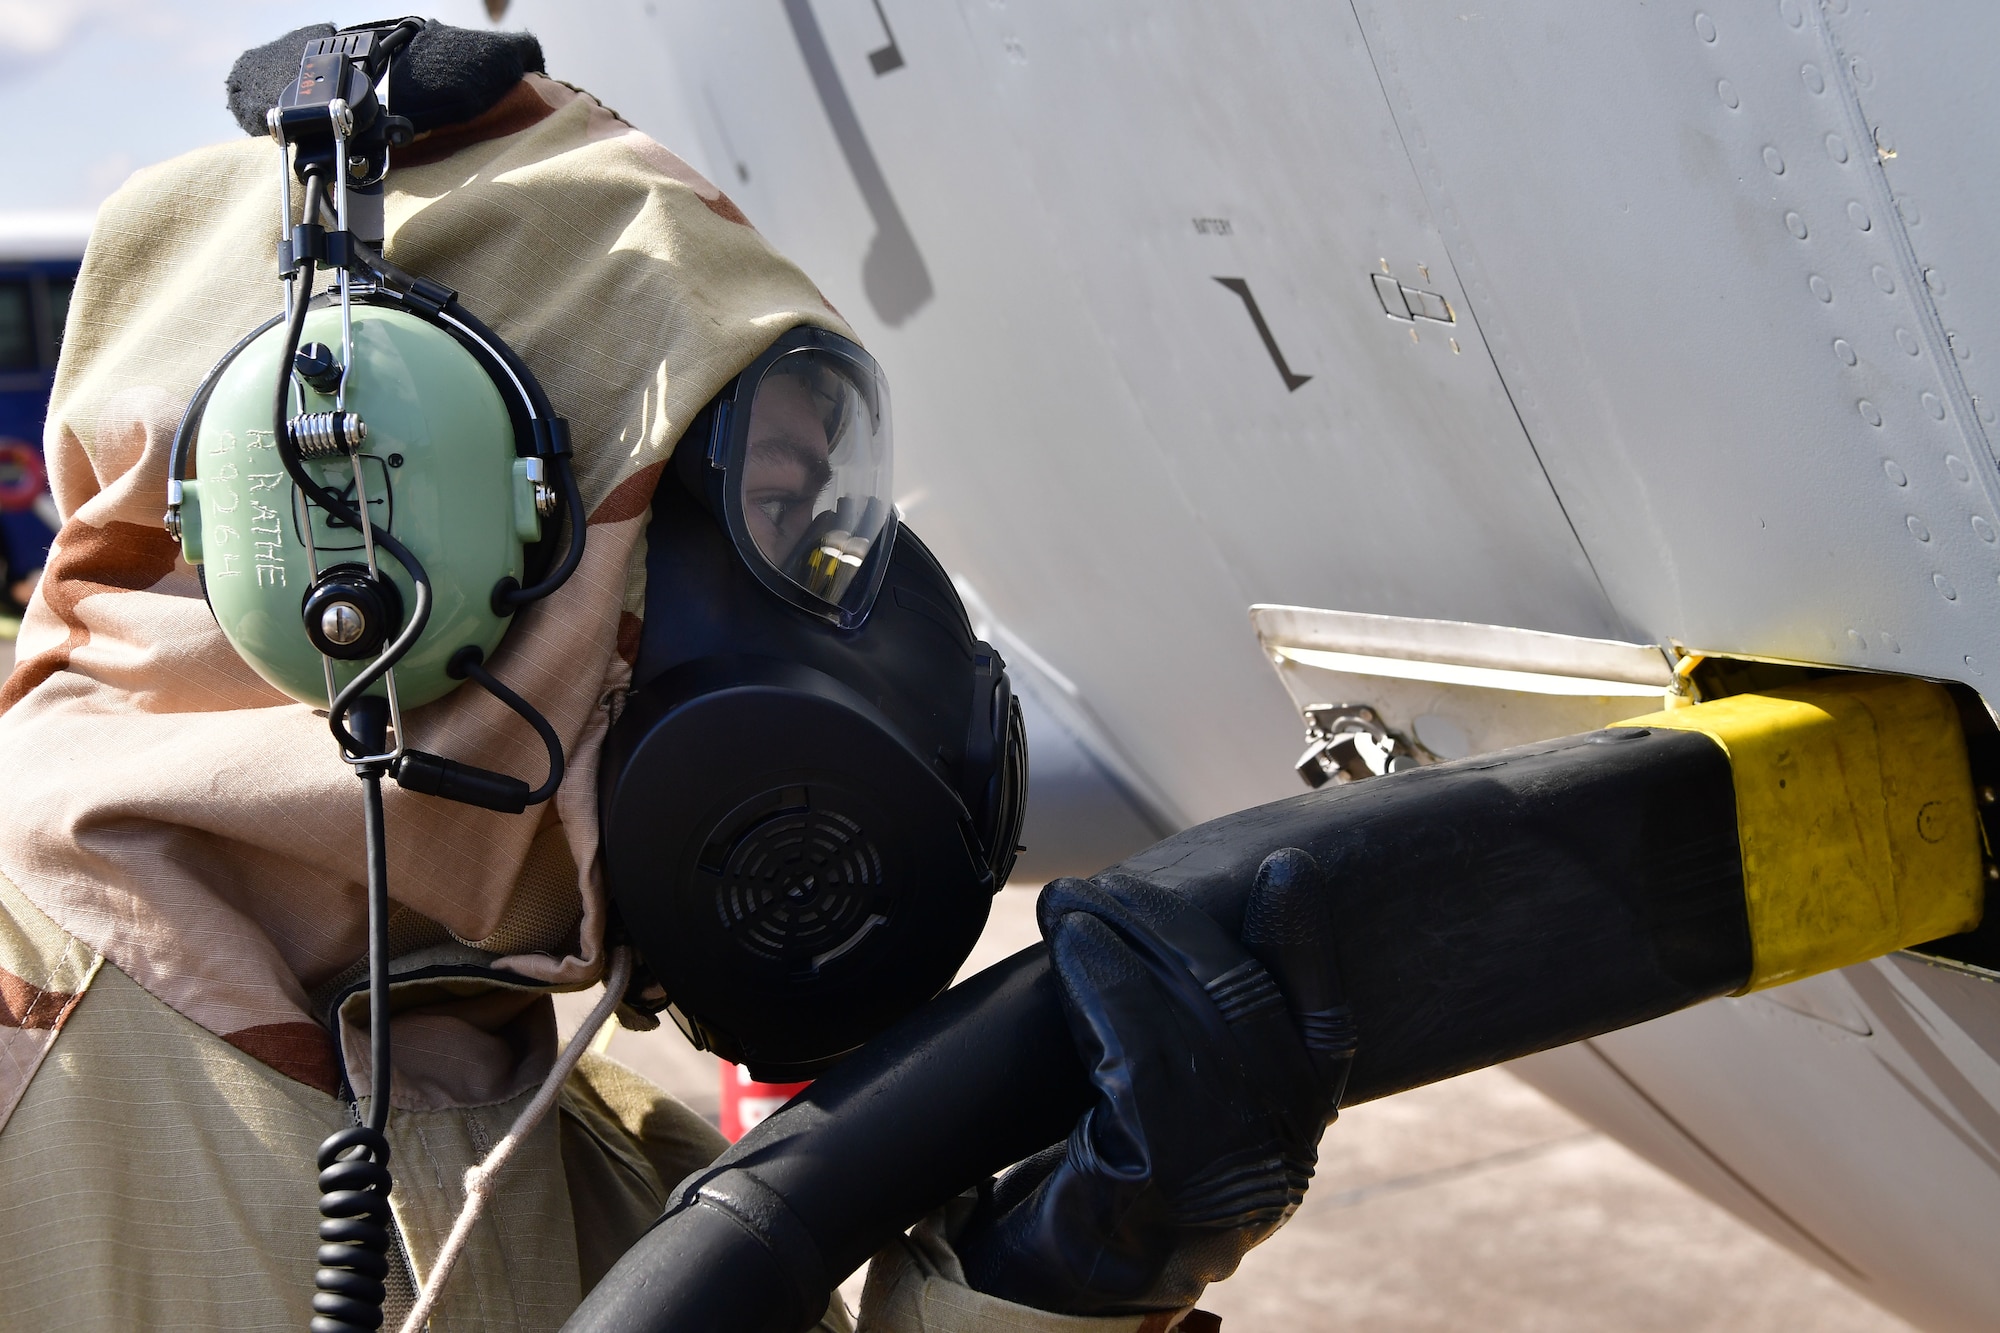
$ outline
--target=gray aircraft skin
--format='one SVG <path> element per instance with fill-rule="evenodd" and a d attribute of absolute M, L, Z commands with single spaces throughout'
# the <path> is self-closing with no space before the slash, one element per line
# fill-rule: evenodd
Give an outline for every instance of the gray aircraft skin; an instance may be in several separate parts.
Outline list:
<path fill-rule="evenodd" d="M 1455 757 L 1654 711 L 1690 654 L 1812 664 L 1964 682 L 1994 702 L 2000 664 L 2000 481 L 1992 436 L 2000 390 L 2000 270 L 1989 245 L 2000 180 L 1989 63 L 2000 44 L 2000 6 L 1964 0 L 1888 5 L 1859 0 L 1211 5 L 1047 0 L 760 0 L 755 3 L 525 0 L 503 15 L 546 39 L 552 64 L 710 176 L 819 283 L 882 361 L 895 388 L 902 510 L 950 568 L 1034 707 L 1030 877 L 1094 869 L 1178 826 L 1295 792 L 1302 707 L 1357 704 L 1409 758 Z M 2000 976 L 1899 955 L 1615 1033 L 1516 1066 L 1535 1085 L 1858 1291 L 1926 1330 L 2000 1328 Z"/>

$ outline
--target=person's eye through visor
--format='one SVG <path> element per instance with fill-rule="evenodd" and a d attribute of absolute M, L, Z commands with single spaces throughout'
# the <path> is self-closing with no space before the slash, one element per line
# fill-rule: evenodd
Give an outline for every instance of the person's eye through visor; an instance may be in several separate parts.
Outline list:
<path fill-rule="evenodd" d="M 891 439 L 886 382 L 872 358 L 853 342 L 822 330 L 803 328 L 786 334 L 745 372 L 729 395 L 730 411 L 719 423 L 727 525 L 743 559 L 766 586 L 796 604 L 850 629 L 865 620 L 887 563 L 895 519 L 891 499 Z"/>

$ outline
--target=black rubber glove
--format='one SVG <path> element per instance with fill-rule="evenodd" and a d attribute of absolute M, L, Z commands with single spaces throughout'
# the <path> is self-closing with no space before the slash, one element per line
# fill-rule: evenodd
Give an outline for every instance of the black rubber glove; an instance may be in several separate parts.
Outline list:
<path fill-rule="evenodd" d="M 1136 877 L 1113 874 L 1051 882 L 1037 904 L 1072 1033 L 1099 1096 L 1068 1138 L 1017 1167 L 998 1182 L 955 1243 L 972 1287 L 1019 1304 L 1070 1314 L 1139 1313 L 1188 1307 L 1296 1210 L 1315 1167 L 1319 1136 L 1336 1113 L 1353 1050 L 1353 1026 L 1342 998 L 1319 869 L 1305 852 L 1284 848 L 1262 863 L 1240 943 L 1183 900 Z"/>

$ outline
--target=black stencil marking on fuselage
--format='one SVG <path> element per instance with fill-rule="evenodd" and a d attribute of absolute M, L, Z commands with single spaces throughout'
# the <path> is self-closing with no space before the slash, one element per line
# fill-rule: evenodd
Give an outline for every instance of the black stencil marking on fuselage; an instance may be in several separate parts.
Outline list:
<path fill-rule="evenodd" d="M 900 325 L 932 298 L 934 291 L 928 271 L 849 99 L 809 0 L 784 0 L 784 7 L 829 123 L 877 229 L 862 265 L 863 291 L 878 316 L 890 326 Z"/>
<path fill-rule="evenodd" d="M 869 53 L 869 60 L 874 73 L 879 77 L 903 66 L 905 62 L 888 21 L 880 0 L 874 0 L 874 7 L 883 28 L 887 41 L 886 45 Z"/>
<path fill-rule="evenodd" d="M 1312 379 L 1312 375 L 1300 375 L 1291 370 L 1245 279 L 1230 277 L 1217 277 L 1213 279 L 1239 296 L 1244 304 L 1259 336 L 1289 391 L 1295 391 Z"/>

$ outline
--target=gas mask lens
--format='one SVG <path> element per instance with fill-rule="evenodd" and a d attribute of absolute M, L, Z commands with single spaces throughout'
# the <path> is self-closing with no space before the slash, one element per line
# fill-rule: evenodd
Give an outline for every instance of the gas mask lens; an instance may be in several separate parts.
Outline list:
<path fill-rule="evenodd" d="M 752 391 L 747 419 L 735 434 L 731 508 L 749 547 L 742 553 L 754 566 L 761 563 L 837 623 L 853 626 L 866 617 L 884 561 L 876 555 L 891 530 L 891 448 L 886 384 L 874 362 L 854 344 L 816 330 L 799 330 L 785 340 L 809 344 L 781 352 L 765 366 Z"/>

